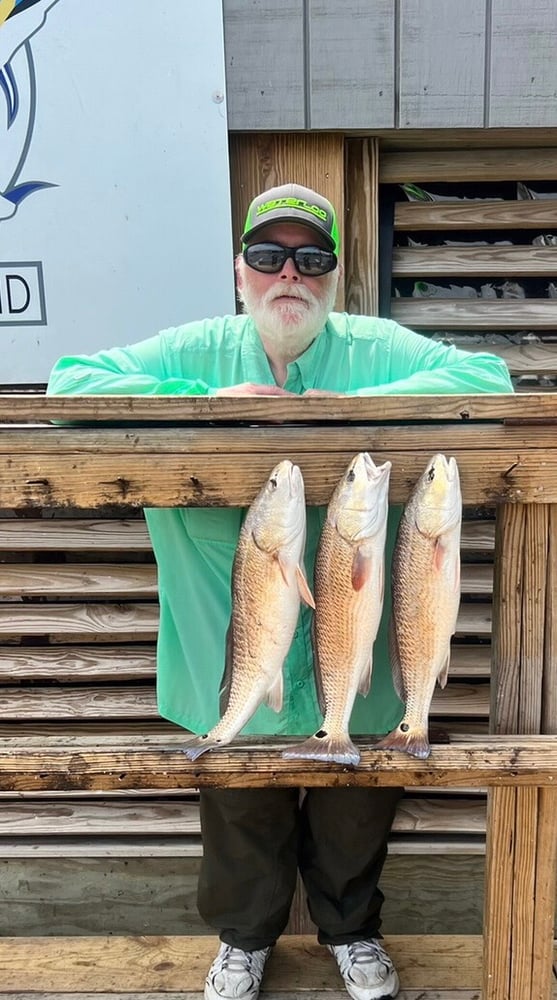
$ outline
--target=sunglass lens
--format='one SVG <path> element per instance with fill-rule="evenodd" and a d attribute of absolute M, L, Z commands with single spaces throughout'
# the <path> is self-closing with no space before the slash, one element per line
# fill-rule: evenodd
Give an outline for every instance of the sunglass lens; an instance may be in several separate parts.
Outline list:
<path fill-rule="evenodd" d="M 256 270 L 265 273 L 275 273 L 281 270 L 286 259 L 286 252 L 281 246 L 270 244 L 257 244 L 247 247 L 244 253 L 244 257 L 248 265 Z"/>
<path fill-rule="evenodd" d="M 296 266 L 300 273 L 309 276 L 319 276 L 324 274 L 333 269 L 335 263 L 334 254 L 314 247 L 303 247 L 297 248 L 294 255 Z"/>

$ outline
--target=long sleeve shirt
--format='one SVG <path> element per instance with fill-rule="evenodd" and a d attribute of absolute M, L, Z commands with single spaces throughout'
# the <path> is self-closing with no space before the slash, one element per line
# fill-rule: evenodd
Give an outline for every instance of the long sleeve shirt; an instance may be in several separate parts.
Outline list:
<path fill-rule="evenodd" d="M 219 719 L 219 692 L 225 660 L 225 637 L 231 610 L 231 577 L 233 557 L 245 511 L 240 509 L 179 508 L 144 510 L 158 569 L 160 617 L 157 651 L 157 692 L 160 715 L 199 734 L 211 728 Z M 357 396 L 396 394 L 449 394 L 514 391 L 504 361 L 488 353 L 472 354 L 428 339 L 386 319 L 331 313 L 323 330 L 302 355 L 288 365 L 285 389 L 300 395 L 313 388 Z M 241 314 L 188 323 L 131 346 L 59 359 L 50 375 L 49 394 L 139 394 L 204 395 L 226 386 L 247 382 L 274 384 L 275 380 L 252 318 Z M 310 734 L 322 723 L 314 684 L 310 610 L 303 605 L 284 671 L 284 704 L 279 714 L 263 704 L 242 731 L 253 734 Z M 390 589 L 387 585 L 382 622 L 374 648 L 371 691 L 367 697 L 357 696 L 351 719 L 351 731 L 356 734 L 384 733 L 398 725 L 403 709 L 392 685 L 386 631 L 390 608 Z M 311 584 L 316 550 L 326 513 L 322 507 L 307 508 L 306 573 Z M 401 509 L 393 507 L 390 512 L 386 556 L 389 568 Z"/>

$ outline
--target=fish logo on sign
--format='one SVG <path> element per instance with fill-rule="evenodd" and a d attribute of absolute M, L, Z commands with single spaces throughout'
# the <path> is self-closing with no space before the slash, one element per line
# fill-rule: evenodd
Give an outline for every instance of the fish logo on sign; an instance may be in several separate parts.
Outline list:
<path fill-rule="evenodd" d="M 13 217 L 22 201 L 36 191 L 57 185 L 43 181 L 22 179 L 22 172 L 30 146 L 35 122 L 36 104 L 36 85 L 31 45 L 31 39 L 44 24 L 49 10 L 59 0 L 0 0 L 0 222 Z"/>

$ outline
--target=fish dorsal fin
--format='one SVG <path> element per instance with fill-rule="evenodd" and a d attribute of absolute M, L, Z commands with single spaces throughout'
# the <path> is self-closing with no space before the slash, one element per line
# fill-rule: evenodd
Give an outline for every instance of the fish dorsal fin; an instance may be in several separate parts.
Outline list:
<path fill-rule="evenodd" d="M 221 717 L 225 713 L 228 707 L 232 679 L 233 657 L 233 625 L 231 619 L 227 630 L 225 644 L 225 665 L 220 687 L 219 692 L 219 705 Z"/>
<path fill-rule="evenodd" d="M 369 659 L 361 673 L 358 686 L 358 692 L 362 697 L 366 697 L 370 691 L 372 672 L 372 659 L 371 654 Z"/>
<path fill-rule="evenodd" d="M 309 587 L 309 585 L 303 570 L 299 564 L 296 567 L 296 579 L 300 596 L 303 601 L 311 608 L 315 609 L 315 603 L 314 598 Z"/>
<path fill-rule="evenodd" d="M 450 646 L 447 650 L 446 656 L 443 664 L 437 678 L 437 682 L 440 688 L 444 689 L 446 685 L 448 677 L 448 673 L 450 660 Z"/>
<path fill-rule="evenodd" d="M 400 700 L 405 704 L 407 699 L 403 679 L 400 661 L 397 637 L 395 624 L 392 615 L 389 624 L 389 652 L 391 665 L 392 677 L 395 690 Z"/>
<path fill-rule="evenodd" d="M 358 546 L 353 556 L 351 579 L 353 588 L 356 592 L 362 589 L 371 576 L 373 562 L 371 556 L 364 553 L 361 547 Z"/>
<path fill-rule="evenodd" d="M 281 711 L 283 703 L 283 675 L 281 670 L 278 674 L 275 680 L 268 691 L 265 698 L 265 702 L 271 709 L 277 713 Z"/>

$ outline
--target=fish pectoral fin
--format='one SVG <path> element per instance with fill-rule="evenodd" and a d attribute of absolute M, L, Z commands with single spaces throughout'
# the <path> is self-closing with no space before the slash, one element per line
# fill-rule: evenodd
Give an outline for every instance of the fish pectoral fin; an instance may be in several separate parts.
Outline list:
<path fill-rule="evenodd" d="M 389 627 L 389 652 L 391 667 L 392 677 L 395 690 L 400 700 L 405 704 L 407 699 L 404 685 L 400 660 L 396 630 L 393 618 L 391 616 Z"/>
<path fill-rule="evenodd" d="M 358 592 L 362 588 L 370 578 L 372 573 L 373 561 L 371 556 L 364 553 L 359 547 L 354 554 L 352 564 L 352 569 L 351 578 L 353 589 Z"/>
<path fill-rule="evenodd" d="M 268 691 L 264 701 L 271 709 L 277 713 L 281 711 L 283 703 L 283 675 L 281 670 Z"/>
<path fill-rule="evenodd" d="M 450 658 L 450 646 L 447 652 L 446 657 L 443 665 L 439 673 L 437 678 L 437 682 L 441 689 L 445 688 L 447 682 Z"/>
<path fill-rule="evenodd" d="M 433 558 L 434 569 L 439 573 L 443 573 L 449 587 L 456 593 L 460 591 L 460 551 L 452 546 L 445 545 L 441 535 L 436 541 Z"/>
<path fill-rule="evenodd" d="M 296 579 L 300 596 L 303 601 L 311 608 L 315 609 L 315 602 L 305 575 L 299 564 L 296 567 Z"/>
<path fill-rule="evenodd" d="M 362 671 L 359 681 L 358 688 L 358 692 L 361 696 L 366 697 L 370 691 L 372 672 L 372 657 L 370 656 L 369 660 Z"/>

